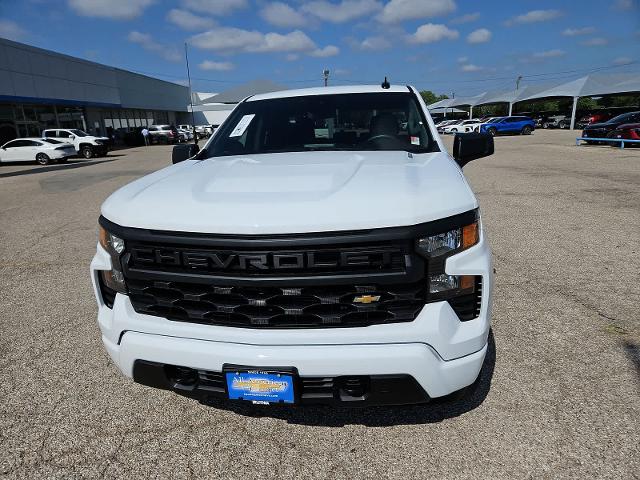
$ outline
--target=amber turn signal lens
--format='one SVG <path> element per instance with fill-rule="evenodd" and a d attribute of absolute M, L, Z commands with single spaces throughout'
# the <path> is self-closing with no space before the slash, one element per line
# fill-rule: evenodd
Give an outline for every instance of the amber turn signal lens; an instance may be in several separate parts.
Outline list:
<path fill-rule="evenodd" d="M 461 246 L 463 250 L 468 248 L 478 243 L 479 239 L 479 235 L 478 222 L 474 222 L 474 223 L 467 225 L 462 228 L 462 244 Z"/>
<path fill-rule="evenodd" d="M 459 277 L 460 279 L 460 289 L 463 290 L 472 290 L 472 292 L 475 288 L 475 276 L 471 275 L 464 275 Z"/>
<path fill-rule="evenodd" d="M 100 224 L 99 229 L 99 242 L 102 247 L 106 250 L 110 252 L 108 233 Z"/>

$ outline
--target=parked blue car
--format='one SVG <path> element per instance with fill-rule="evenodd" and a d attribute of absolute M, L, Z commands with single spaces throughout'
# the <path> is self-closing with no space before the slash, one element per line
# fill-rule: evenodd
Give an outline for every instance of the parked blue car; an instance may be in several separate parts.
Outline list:
<path fill-rule="evenodd" d="M 490 123 L 483 124 L 481 127 L 481 132 L 488 133 L 494 136 L 500 134 L 518 134 L 529 135 L 535 130 L 535 121 L 529 117 L 521 116 L 508 116 L 497 119 Z"/>

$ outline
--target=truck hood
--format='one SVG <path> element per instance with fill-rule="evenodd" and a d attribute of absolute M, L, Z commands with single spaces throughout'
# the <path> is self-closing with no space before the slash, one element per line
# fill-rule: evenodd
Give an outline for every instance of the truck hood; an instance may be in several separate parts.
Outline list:
<path fill-rule="evenodd" d="M 163 169 L 141 178 L 123 187 L 110 196 L 101 207 L 103 216 L 114 223 L 125 226 L 159 230 L 232 234 L 278 234 L 349 230 L 412 225 L 454 215 L 477 207 L 477 202 L 461 171 L 447 153 L 409 154 L 405 152 L 377 151 L 373 152 L 308 152 L 245 156 L 220 157 L 204 160 L 190 160 Z"/>

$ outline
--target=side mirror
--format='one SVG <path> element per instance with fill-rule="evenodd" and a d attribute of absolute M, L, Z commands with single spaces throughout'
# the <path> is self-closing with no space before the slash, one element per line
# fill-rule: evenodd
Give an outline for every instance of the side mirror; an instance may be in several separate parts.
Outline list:
<path fill-rule="evenodd" d="M 180 144 L 174 146 L 172 152 L 172 163 L 175 164 L 181 162 L 190 158 L 197 154 L 199 150 L 196 144 Z"/>
<path fill-rule="evenodd" d="M 471 161 L 480 158 L 494 154 L 494 141 L 493 136 L 488 133 L 457 133 L 454 139 L 453 152 L 453 156 L 455 160 L 461 168 Z"/>

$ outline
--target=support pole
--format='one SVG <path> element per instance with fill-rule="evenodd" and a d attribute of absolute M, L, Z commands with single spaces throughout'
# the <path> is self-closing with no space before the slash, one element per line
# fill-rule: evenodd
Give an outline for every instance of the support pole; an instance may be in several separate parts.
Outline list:
<path fill-rule="evenodd" d="M 470 106 L 470 108 L 469 119 L 473 118 L 473 106 Z"/>
<path fill-rule="evenodd" d="M 573 130 L 575 127 L 575 120 L 576 114 L 577 104 L 579 97 L 575 96 L 577 97 L 573 97 L 573 101 L 571 117 L 570 129 Z"/>
<path fill-rule="evenodd" d="M 513 104 L 512 102 L 509 102 L 508 115 L 508 116 L 512 116 Z"/>

